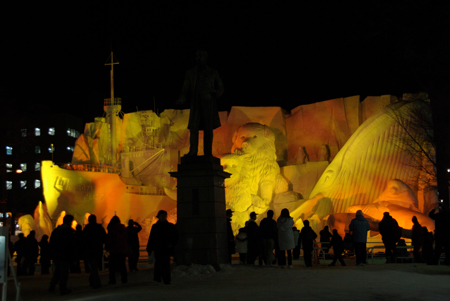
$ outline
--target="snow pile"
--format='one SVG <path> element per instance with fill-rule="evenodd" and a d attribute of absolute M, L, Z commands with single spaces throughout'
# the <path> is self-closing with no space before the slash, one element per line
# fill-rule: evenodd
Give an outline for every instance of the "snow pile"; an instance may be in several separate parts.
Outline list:
<path fill-rule="evenodd" d="M 188 266 L 185 265 L 177 266 L 172 272 L 173 277 L 180 278 L 188 276 L 204 276 L 204 275 L 208 276 L 217 273 L 212 265 L 203 265 L 193 264 Z"/>
<path fill-rule="evenodd" d="M 232 266 L 230 265 L 232 264 L 221 264 L 219 265 L 220 269 L 220 272 L 226 272 L 228 273 L 233 271 L 234 270 Z"/>

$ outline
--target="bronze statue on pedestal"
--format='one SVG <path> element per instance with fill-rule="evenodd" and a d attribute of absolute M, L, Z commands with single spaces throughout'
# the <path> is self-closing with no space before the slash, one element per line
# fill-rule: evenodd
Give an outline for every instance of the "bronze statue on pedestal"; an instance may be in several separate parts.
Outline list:
<path fill-rule="evenodd" d="M 212 156 L 213 130 L 221 125 L 218 113 L 216 101 L 223 93 L 224 90 L 222 81 L 217 71 L 206 65 L 208 55 L 205 50 L 199 49 L 196 53 L 196 66 L 186 72 L 183 86 L 181 94 L 176 104 L 182 104 L 190 97 L 190 114 L 188 127 L 190 130 L 190 150 L 187 156 L 197 156 L 198 148 L 198 140 L 199 130 L 204 130 L 204 156 Z"/>

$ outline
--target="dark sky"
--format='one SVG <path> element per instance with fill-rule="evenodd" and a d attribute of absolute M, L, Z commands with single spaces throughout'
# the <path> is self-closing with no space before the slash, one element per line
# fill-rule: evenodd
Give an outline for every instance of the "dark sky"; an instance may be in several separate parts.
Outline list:
<path fill-rule="evenodd" d="M 195 65 L 194 54 L 198 47 L 206 48 L 210 55 L 209 65 L 218 70 L 225 86 L 225 93 L 219 104 L 219 110 L 229 110 L 231 106 L 280 106 L 288 110 L 302 104 L 359 94 L 363 97 L 370 95 L 393 94 L 399 96 L 404 92 L 426 91 L 427 85 L 422 78 L 428 71 L 429 56 L 447 57 L 447 51 L 438 52 L 436 48 L 448 49 L 446 30 L 448 12 L 425 1 L 317 1 L 312 4 L 303 4 L 307 1 L 207 1 L 202 5 L 181 1 L 70 1 L 48 4 L 43 0 L 27 3 L 1 4 L 1 40 L 0 93 L 1 101 L 14 101 L 23 106 L 41 104 L 82 117 L 87 122 L 103 114 L 103 99 L 109 97 L 109 69 L 104 65 L 112 48 L 121 65 L 115 67 L 116 97 L 122 98 L 124 112 L 153 109 L 153 96 L 160 112 L 167 108 L 175 108 L 175 102 L 180 92 L 185 71 Z"/>

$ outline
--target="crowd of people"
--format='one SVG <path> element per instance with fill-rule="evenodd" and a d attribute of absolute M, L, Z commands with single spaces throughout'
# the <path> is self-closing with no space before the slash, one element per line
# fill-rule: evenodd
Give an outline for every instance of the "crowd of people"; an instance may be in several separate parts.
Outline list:
<path fill-rule="evenodd" d="M 38 260 L 41 266 L 41 274 L 50 274 L 51 263 L 53 262 L 52 275 L 48 292 L 54 292 L 57 285 L 62 296 L 71 292 L 67 287 L 69 273 L 82 273 L 80 262 L 83 261 L 85 272 L 89 274 L 89 285 L 95 290 L 102 286 L 99 273 L 107 265 L 109 272 L 109 284 L 116 284 L 116 272 L 120 273 L 120 279 L 122 283 L 127 283 L 127 273 L 126 260 L 128 256 L 128 271 L 138 271 L 137 265 L 139 257 L 139 240 L 138 233 L 143 229 L 138 223 L 130 219 L 126 228 L 117 216 L 112 217 L 105 232 L 104 227 L 98 223 L 95 215 L 90 215 L 84 228 L 78 224 L 75 229 L 72 228 L 74 219 L 72 215 L 64 215 L 63 223 L 54 229 L 49 240 L 48 235 L 43 235 L 39 244 L 35 237 L 35 231 L 31 231 L 27 237 L 20 233 L 15 244 L 10 241 L 10 249 L 11 255 L 16 251 L 17 275 L 35 275 L 35 266 Z M 170 260 L 177 238 L 175 226 L 167 221 L 167 212 L 161 210 L 157 216 L 159 220 L 152 228 L 147 249 L 149 253 L 154 252 L 155 262 L 155 281 L 163 280 L 165 284 L 170 284 Z"/>
<path fill-rule="evenodd" d="M 278 265 L 284 268 L 293 268 L 291 260 L 299 258 L 300 250 L 302 248 L 305 267 L 311 267 L 314 244 L 321 249 L 325 258 L 329 256 L 329 250 L 333 248 L 333 260 L 329 266 L 334 266 L 338 260 L 342 266 L 346 265 L 343 257 L 344 251 L 354 252 L 357 266 L 363 266 L 367 264 L 367 236 L 370 226 L 362 211 L 358 210 L 355 218 L 351 220 L 348 231 L 343 239 L 335 228 L 331 234 L 327 225 L 319 232 L 320 240 L 316 242 L 317 234 L 310 226 L 308 220 L 302 221 L 304 225 L 300 232 L 294 226 L 294 222 L 287 209 L 283 209 L 277 221 L 273 220 L 274 212 L 269 210 L 266 218 L 262 219 L 259 226 L 256 221 L 258 215 L 254 212 L 250 213 L 250 219 L 246 222 L 245 227 L 240 228 L 234 240 L 230 238 L 232 210 L 227 210 L 228 232 L 228 249 L 233 251 L 236 246 L 236 251 L 239 255 L 240 264 L 254 264 L 257 258 L 260 265 Z M 435 235 L 426 228 L 421 226 L 416 216 L 413 216 L 412 241 L 414 261 L 420 263 L 426 263 L 432 265 L 438 264 L 442 251 L 446 252 L 445 264 L 450 264 L 450 211 L 439 207 L 429 213 L 430 218 L 436 221 Z M 386 263 L 395 263 L 397 256 L 408 257 L 407 245 L 402 237 L 402 231 L 397 222 L 389 213 L 385 212 L 382 219 L 379 223 L 378 230 L 381 235 L 385 250 Z M 433 243 L 436 247 L 433 250 Z"/>
<path fill-rule="evenodd" d="M 63 223 L 54 229 L 50 237 L 44 234 L 38 243 L 35 231 L 31 231 L 26 238 L 21 232 L 15 244 L 10 243 L 10 253 L 16 252 L 17 275 L 34 275 L 38 257 L 42 274 L 49 274 L 52 266 L 52 275 L 49 291 L 53 292 L 58 284 L 60 294 L 64 295 L 70 292 L 67 286 L 69 272 L 74 273 L 81 273 L 80 261 L 84 261 L 85 272 L 89 274 L 89 285 L 96 290 L 102 286 L 99 274 L 103 267 L 103 261 L 106 260 L 109 272 L 109 284 L 116 284 L 116 273 L 120 273 L 121 283 L 127 283 L 127 275 L 126 258 L 128 257 L 128 271 L 138 271 L 137 264 L 139 257 L 139 241 L 138 234 L 143 228 L 131 218 L 128 222 L 128 227 L 122 224 L 118 216 L 112 217 L 105 232 L 104 226 L 97 223 L 96 215 L 90 215 L 86 226 L 77 225 L 75 231 L 72 227 L 74 218 L 70 214 L 63 217 Z M 333 260 L 329 266 L 334 266 L 338 260 L 342 266 L 346 266 L 343 256 L 345 250 L 354 251 L 357 266 L 364 266 L 367 262 L 367 233 L 371 228 L 361 209 L 356 212 L 356 216 L 349 224 L 349 229 L 344 238 L 334 228 L 331 234 L 327 225 L 319 232 L 320 240 L 316 242 L 318 236 L 310 226 L 308 220 L 303 221 L 303 228 L 298 231 L 288 209 L 283 209 L 275 222 L 273 210 L 267 210 L 267 215 L 258 225 L 256 212 L 250 213 L 249 219 L 234 238 L 231 224 L 233 211 L 228 209 L 226 213 L 227 222 L 228 262 L 232 263 L 232 254 L 239 253 L 240 264 L 254 264 L 258 260 L 259 265 L 277 265 L 283 268 L 293 268 L 292 260 L 299 258 L 302 248 L 305 267 L 311 267 L 314 245 L 320 246 L 325 257 L 329 256 L 329 250 L 333 248 Z M 413 216 L 412 240 L 414 261 L 433 265 L 439 262 L 442 250 L 446 253 L 445 264 L 450 265 L 450 213 L 448 209 L 439 207 L 428 214 L 435 222 L 435 234 L 421 226 L 417 218 Z M 175 225 L 167 221 L 167 211 L 161 210 L 157 214 L 158 222 L 152 226 L 147 246 L 150 262 L 154 259 L 154 281 L 171 284 L 170 263 L 178 238 Z M 385 249 L 386 263 L 396 262 L 396 257 L 407 251 L 406 244 L 402 238 L 402 231 L 397 221 L 386 211 L 378 226 Z"/>
<path fill-rule="evenodd" d="M 254 211 L 250 213 L 250 219 L 245 223 L 245 227 L 239 229 L 235 239 L 230 239 L 231 221 L 233 210 L 227 209 L 228 235 L 228 249 L 233 251 L 236 245 L 236 251 L 239 255 L 240 262 L 244 264 L 254 264 L 257 259 L 260 265 L 273 265 L 277 264 L 284 268 L 293 268 L 292 259 L 298 259 L 300 254 L 300 245 L 303 251 L 305 266 L 312 267 L 312 253 L 314 249 L 314 241 L 318 236 L 309 225 L 309 221 L 305 220 L 304 225 L 300 233 L 294 225 L 294 220 L 290 215 L 289 210 L 285 208 L 281 212 L 279 218 L 275 221 L 273 218 L 274 214 L 273 210 L 267 210 L 267 217 L 261 220 L 260 225 L 257 224 L 257 215 Z"/>

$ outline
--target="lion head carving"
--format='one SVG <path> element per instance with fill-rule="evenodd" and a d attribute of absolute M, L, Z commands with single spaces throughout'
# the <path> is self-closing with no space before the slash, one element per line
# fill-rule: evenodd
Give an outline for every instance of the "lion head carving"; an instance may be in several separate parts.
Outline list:
<path fill-rule="evenodd" d="M 276 160 L 275 136 L 272 130 L 267 126 L 257 123 L 247 123 L 238 128 L 233 137 L 233 145 L 231 150 L 232 154 L 225 155 L 221 160 L 224 170 L 232 174 L 231 178 L 226 180 L 226 190 L 227 208 L 233 209 L 236 213 L 233 217 L 233 222 L 240 224 L 248 220 L 248 214 L 252 211 L 258 213 L 262 213 L 269 209 L 269 206 L 273 200 L 276 193 L 286 191 L 288 186 L 285 179 L 281 176 L 279 166 Z M 238 219 L 243 219 L 243 221 L 238 221 Z"/>

